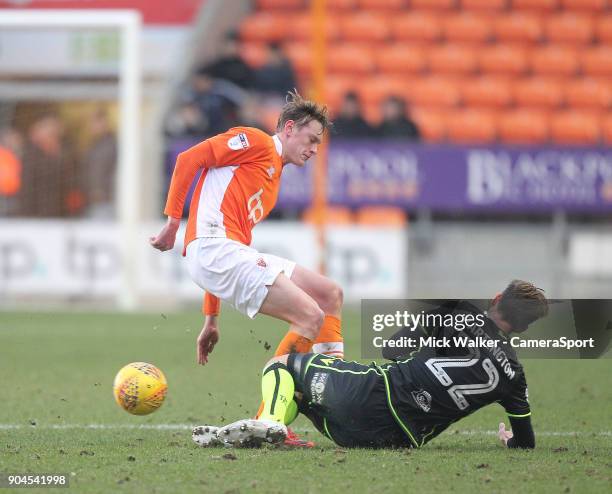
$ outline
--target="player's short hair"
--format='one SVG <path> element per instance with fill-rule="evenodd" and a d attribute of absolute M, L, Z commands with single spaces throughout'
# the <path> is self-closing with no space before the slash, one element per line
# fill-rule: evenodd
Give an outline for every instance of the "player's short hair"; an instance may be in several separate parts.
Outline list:
<path fill-rule="evenodd" d="M 328 110 L 326 106 L 317 103 L 303 98 L 296 90 L 288 92 L 285 104 L 282 109 L 277 124 L 277 131 L 281 131 L 288 120 L 293 120 L 298 128 L 303 126 L 314 120 L 318 121 L 322 126 L 324 130 L 331 127 L 331 122 L 328 115 Z"/>
<path fill-rule="evenodd" d="M 498 310 L 504 320 L 511 325 L 512 329 L 516 332 L 521 332 L 526 330 L 529 325 L 536 320 L 548 315 L 548 303 L 543 290 L 537 287 L 532 283 L 521 280 L 512 280 L 502 293 L 497 305 Z"/>

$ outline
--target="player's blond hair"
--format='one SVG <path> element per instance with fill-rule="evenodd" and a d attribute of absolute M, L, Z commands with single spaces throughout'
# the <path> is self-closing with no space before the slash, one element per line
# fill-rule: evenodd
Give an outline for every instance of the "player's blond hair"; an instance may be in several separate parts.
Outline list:
<path fill-rule="evenodd" d="M 287 92 L 286 102 L 281 111 L 277 124 L 277 131 L 281 131 L 288 120 L 293 120 L 298 128 L 308 124 L 311 121 L 316 120 L 321 124 L 324 130 L 331 126 L 331 122 L 328 115 L 328 110 L 325 105 L 321 105 L 313 101 L 304 99 L 296 90 Z"/>
<path fill-rule="evenodd" d="M 521 332 L 527 329 L 528 325 L 548 314 L 548 302 L 544 294 L 543 290 L 537 287 L 532 283 L 521 280 L 512 280 L 502 293 L 497 307 L 503 319 L 511 325 L 514 331 Z"/>

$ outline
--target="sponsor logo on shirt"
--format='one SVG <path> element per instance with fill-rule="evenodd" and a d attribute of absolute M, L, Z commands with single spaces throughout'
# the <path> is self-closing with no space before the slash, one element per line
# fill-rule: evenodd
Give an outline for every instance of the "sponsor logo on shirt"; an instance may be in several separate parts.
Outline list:
<path fill-rule="evenodd" d="M 316 404 L 321 404 L 323 397 L 323 393 L 325 389 L 326 383 L 329 377 L 329 374 L 324 372 L 316 372 L 314 375 L 310 384 L 310 389 L 312 398 L 312 402 Z"/>
<path fill-rule="evenodd" d="M 227 144 L 230 149 L 235 150 L 247 149 L 250 145 L 247 137 L 245 133 L 241 133 L 229 139 Z"/>
<path fill-rule="evenodd" d="M 418 391 L 412 391 L 411 394 L 416 404 L 420 406 L 425 412 L 429 412 L 431 408 L 432 399 L 431 394 L 424 390 L 420 390 Z"/>

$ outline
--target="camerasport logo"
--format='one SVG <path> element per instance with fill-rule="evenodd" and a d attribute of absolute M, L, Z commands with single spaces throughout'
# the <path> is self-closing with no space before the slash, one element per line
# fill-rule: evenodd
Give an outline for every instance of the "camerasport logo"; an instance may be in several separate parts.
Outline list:
<path fill-rule="evenodd" d="M 432 397 L 431 394 L 424 390 L 420 390 L 418 391 L 413 391 L 411 394 L 416 404 L 420 406 L 425 412 L 429 412 L 431 408 Z"/>

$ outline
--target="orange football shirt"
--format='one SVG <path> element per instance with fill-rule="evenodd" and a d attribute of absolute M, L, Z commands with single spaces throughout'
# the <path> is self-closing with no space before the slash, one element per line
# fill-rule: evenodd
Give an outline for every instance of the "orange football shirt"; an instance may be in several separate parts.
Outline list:
<path fill-rule="evenodd" d="M 222 134 L 209 138 L 178 155 L 170 185 L 164 214 L 181 219 L 187 193 L 196 173 L 200 174 L 191 202 L 184 243 L 183 255 L 188 244 L 196 238 L 207 237 L 219 237 L 228 238 L 250 246 L 252 238 L 251 229 L 270 213 L 277 201 L 283 164 L 281 159 L 282 145 L 278 137 L 269 135 L 258 129 L 247 127 L 235 127 Z M 208 314 L 219 312 L 214 300 L 204 301 L 204 312 Z"/>

